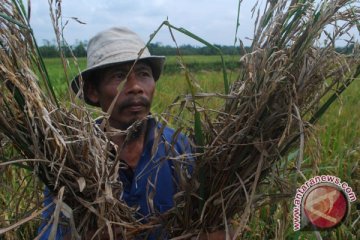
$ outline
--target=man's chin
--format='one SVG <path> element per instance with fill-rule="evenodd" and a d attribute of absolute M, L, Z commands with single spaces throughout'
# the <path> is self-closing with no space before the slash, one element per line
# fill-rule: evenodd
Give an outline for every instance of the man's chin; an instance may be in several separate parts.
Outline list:
<path fill-rule="evenodd" d="M 142 116 L 137 116 L 127 121 L 123 124 L 123 130 L 125 130 L 131 127 L 132 125 L 135 128 L 140 125 L 144 124 L 146 121 L 146 116 L 148 115 L 140 115 Z"/>
<path fill-rule="evenodd" d="M 125 130 L 132 126 L 134 123 L 143 122 L 145 122 L 141 120 L 145 120 L 149 113 L 150 112 L 143 112 L 135 114 L 130 114 L 127 112 L 123 112 L 118 116 L 127 116 L 127 119 L 115 118 L 117 117 L 113 116 L 112 120 L 112 126 L 121 130 Z"/>

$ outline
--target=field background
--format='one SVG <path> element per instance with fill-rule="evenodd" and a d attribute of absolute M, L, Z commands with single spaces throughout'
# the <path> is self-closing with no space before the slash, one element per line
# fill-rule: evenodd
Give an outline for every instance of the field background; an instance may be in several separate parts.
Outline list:
<path fill-rule="evenodd" d="M 342 181 L 346 181 L 353 189 L 358 198 L 360 197 L 360 171 L 359 167 L 360 157 L 360 82 L 358 78 L 352 84 L 330 108 L 328 112 L 318 122 L 314 131 L 319 140 L 309 139 L 307 143 L 306 154 L 302 166 L 302 170 L 307 179 L 317 175 L 328 174 L 340 177 Z M 359 200 L 351 205 L 351 212 L 345 223 L 335 229 L 322 232 L 294 232 L 292 224 L 292 198 L 286 197 L 257 209 L 248 224 L 244 239 L 322 239 L 347 239 L 360 239 L 360 220 Z M 184 72 L 180 67 L 178 58 L 170 55 L 167 59 L 163 75 L 157 83 L 155 97 L 152 107 L 152 113 L 163 113 L 178 95 L 188 94 L 188 89 Z M 210 92 L 224 93 L 223 78 L 219 56 L 184 56 L 183 64 L 190 70 L 192 76 L 197 82 L 202 92 Z M 67 99 L 68 86 L 62 68 L 61 62 L 59 58 L 44 59 L 56 93 L 59 99 Z M 288 164 L 280 174 L 284 179 L 290 183 L 288 194 L 303 184 L 305 180 L 297 175 L 294 170 L 295 162 L 291 154 L 279 164 Z M 31 235 L 36 236 L 36 222 L 25 228 L 21 228 L 14 232 L 8 233 L 4 236 L 0 235 L 0 239 L 32 239 Z M 236 56 L 225 56 L 230 83 L 237 79 L 238 73 L 238 60 Z M 270 177 L 260 189 L 270 194 L 282 193 Z M 21 205 L 17 206 L 7 206 L 6 202 L 10 200 L 6 193 L 6 188 L 1 188 L 0 193 L 0 199 L 4 203 L 1 207 L 21 209 Z M 214 100 L 206 103 L 218 110 L 222 106 L 222 100 Z M 12 179 L 10 175 L 1 177 L 8 182 L 12 182 L 21 186 L 19 179 Z M 74 76 L 77 71 L 73 62 L 70 62 L 70 76 Z M 85 59 L 81 58 L 77 61 L 81 70 L 85 68 Z M 187 120 L 191 120 L 191 115 L 181 115 Z M 232 224 L 236 225 L 238 219 L 234 219 Z M 3 217 L 0 212 L 0 224 Z M 26 181 L 26 176 L 22 181 Z"/>
<path fill-rule="evenodd" d="M 350 185 L 359 199 L 360 195 L 360 100 L 360 79 L 356 79 L 322 117 L 315 127 L 313 135 L 318 137 L 318 142 L 313 139 L 308 139 L 302 170 L 306 178 L 326 174 L 337 176 Z M 293 232 L 292 227 L 292 198 L 285 198 L 257 210 L 248 226 L 248 231 L 245 235 L 247 239 L 320 239 L 319 235 L 324 239 L 360 239 L 360 218 L 359 201 L 351 204 L 351 212 L 345 223 L 336 229 L 320 232 Z M 168 56 L 163 75 L 157 83 L 155 97 L 152 107 L 152 113 L 162 113 L 174 100 L 177 96 L 187 94 L 188 89 L 185 75 L 179 64 L 180 59 L 175 56 Z M 221 60 L 219 56 L 182 56 L 182 62 L 190 71 L 193 77 L 197 82 L 202 92 L 209 93 L 213 92 L 220 93 L 224 92 L 223 76 L 221 70 Z M 57 94 L 61 96 L 66 93 L 67 87 L 60 63 L 60 59 L 55 58 L 45 60 L 47 66 Z M 288 155 L 286 171 L 281 174 L 283 178 L 290 182 L 292 187 L 290 191 L 294 191 L 306 181 L 295 173 L 295 162 L 292 155 Z M 228 69 L 228 76 L 231 83 L 237 79 L 239 59 L 235 56 L 225 56 L 226 65 Z M 280 192 L 270 178 L 268 183 L 262 188 L 270 194 Z M 217 109 L 221 107 L 222 101 L 213 101 L 208 104 Z M 85 59 L 81 58 L 77 60 L 81 69 L 85 68 Z M 191 118 L 191 116 L 184 114 L 183 118 Z M 76 75 L 76 68 L 71 71 Z"/>

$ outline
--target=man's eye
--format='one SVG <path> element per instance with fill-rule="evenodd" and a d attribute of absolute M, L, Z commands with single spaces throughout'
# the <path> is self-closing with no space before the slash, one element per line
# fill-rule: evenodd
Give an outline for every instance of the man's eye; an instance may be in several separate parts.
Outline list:
<path fill-rule="evenodd" d="M 122 80 L 126 78 L 126 73 L 124 72 L 118 72 L 113 75 L 113 79 Z"/>
<path fill-rule="evenodd" d="M 141 70 L 141 72 L 140 70 L 138 74 L 143 77 L 148 77 L 152 76 L 151 72 L 147 70 Z"/>

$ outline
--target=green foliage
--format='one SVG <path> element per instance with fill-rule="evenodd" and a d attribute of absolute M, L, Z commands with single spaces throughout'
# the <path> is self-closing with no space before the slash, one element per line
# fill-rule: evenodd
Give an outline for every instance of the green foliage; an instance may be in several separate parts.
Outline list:
<path fill-rule="evenodd" d="M 183 45 L 178 48 L 168 45 L 163 45 L 160 43 L 149 43 L 148 47 L 151 53 L 155 55 L 174 56 L 180 52 L 183 56 L 196 55 L 211 56 L 219 54 L 215 49 L 208 46 L 201 46 L 203 47 L 188 45 Z M 47 40 L 43 40 L 43 45 L 39 47 L 41 53 L 43 57 L 48 58 L 55 58 L 59 57 L 59 50 L 55 43 Z M 63 50 L 66 56 L 71 56 L 69 49 L 70 48 L 76 57 L 86 57 L 87 41 L 78 41 L 74 44 L 69 47 L 64 46 Z M 221 50 L 224 55 L 234 55 L 238 56 L 243 53 L 239 46 L 235 47 L 233 46 L 219 45 L 215 44 L 214 46 Z M 250 49 L 249 47 L 245 47 L 245 50 L 249 51 Z"/>
<path fill-rule="evenodd" d="M 174 47 L 169 45 L 163 45 L 160 43 L 150 43 L 148 47 L 151 53 L 157 55 L 163 55 L 167 56 L 176 55 L 180 52 L 183 56 L 192 55 L 204 55 L 209 56 L 218 54 L 218 52 L 213 48 L 207 46 L 197 47 L 199 46 L 186 45 L 182 45 L 177 48 Z M 214 46 L 220 49 L 224 55 L 239 55 L 240 53 L 240 47 L 229 46 L 214 44 Z"/>
<path fill-rule="evenodd" d="M 160 43 L 150 43 L 148 47 L 151 53 L 155 55 L 172 56 L 176 56 L 180 52 L 184 56 L 190 56 L 190 57 L 195 55 L 200 56 L 204 59 L 205 55 L 211 58 L 215 58 L 218 52 L 214 49 L 207 46 L 201 46 L 203 47 L 188 45 L 182 45 L 178 48 L 168 45 L 163 45 Z M 57 58 L 60 56 L 58 48 L 55 43 L 48 40 L 43 40 L 43 45 L 38 47 L 41 54 L 44 58 Z M 64 46 L 63 50 L 66 56 L 71 56 L 69 49 L 70 48 L 73 53 L 75 57 L 82 58 L 86 56 L 87 41 L 78 41 L 74 44 L 69 47 Z M 230 46 L 214 44 L 214 46 L 221 50 L 224 55 L 234 56 L 238 57 L 251 50 L 251 47 L 248 46 L 243 48 L 243 49 L 238 46 Z M 340 46 L 336 48 L 337 52 L 346 54 L 350 54 L 355 46 L 350 44 L 349 46 Z M 231 65 L 226 67 L 232 68 L 235 66 Z"/>
<path fill-rule="evenodd" d="M 354 48 L 354 44 L 349 44 L 351 45 L 340 47 L 342 46 L 336 47 L 336 51 L 343 54 L 351 54 L 353 52 Z"/>
<path fill-rule="evenodd" d="M 346 89 L 342 94 L 320 118 L 315 131 L 315 135 L 319 137 L 319 142 L 315 141 L 309 140 L 301 169 L 307 179 L 319 175 L 331 175 L 339 177 L 342 182 L 347 182 L 359 200 L 360 186 L 360 171 L 359 167 L 360 161 L 360 115 L 358 103 L 359 99 L 360 83 L 359 79 L 355 79 L 350 88 Z M 248 225 L 248 232 L 245 233 L 244 239 L 277 239 L 276 234 L 282 224 L 286 229 L 284 239 L 319 239 L 316 234 L 318 234 L 324 239 L 359 239 L 360 235 L 359 213 L 356 209 L 359 201 L 351 203 L 351 211 L 345 222 L 337 228 L 317 233 L 312 231 L 306 232 L 294 232 L 292 220 L 293 196 L 286 198 L 281 201 L 271 203 L 257 210 Z M 303 179 L 294 179 L 296 175 L 295 165 L 294 161 L 289 161 L 290 165 L 286 168 L 294 170 L 287 171 L 287 175 L 283 175 L 284 179 L 293 179 L 296 186 L 301 186 L 306 181 Z M 278 186 L 274 182 L 270 182 L 262 189 L 270 194 L 278 193 Z M 317 152 L 314 156 L 314 151 Z"/>
<path fill-rule="evenodd" d="M 65 56 L 70 57 L 72 56 L 71 52 L 73 53 L 75 57 L 86 57 L 86 55 L 87 41 L 77 41 L 75 45 L 71 46 L 68 46 L 64 44 L 63 43 L 62 50 L 64 52 Z M 40 54 L 45 58 L 56 58 L 60 57 L 60 54 L 59 49 L 55 43 L 51 43 L 50 41 L 46 40 L 45 39 L 43 45 L 39 47 Z"/>
<path fill-rule="evenodd" d="M 49 58 L 55 58 L 59 57 L 59 52 L 55 45 L 50 43 L 49 41 L 45 40 L 44 41 L 44 45 L 39 47 L 39 50 L 42 56 Z"/>

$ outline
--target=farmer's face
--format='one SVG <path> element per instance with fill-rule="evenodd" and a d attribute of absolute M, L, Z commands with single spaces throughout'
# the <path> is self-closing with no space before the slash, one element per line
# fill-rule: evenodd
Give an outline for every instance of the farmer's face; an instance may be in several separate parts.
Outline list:
<path fill-rule="evenodd" d="M 99 83 L 98 87 L 89 93 L 89 97 L 93 101 L 99 103 L 103 111 L 107 112 L 118 92 L 118 86 L 122 83 L 124 84 L 120 90 L 121 91 L 118 98 L 117 98 L 109 120 L 111 126 L 120 129 L 125 129 L 137 120 L 143 119 L 145 117 L 149 114 L 155 88 L 155 82 L 152 73 L 151 67 L 147 64 L 142 62 L 137 62 L 134 67 L 133 70 L 129 73 L 132 64 L 124 64 L 111 67 L 105 70 Z M 126 81 L 127 74 L 128 76 Z"/>

